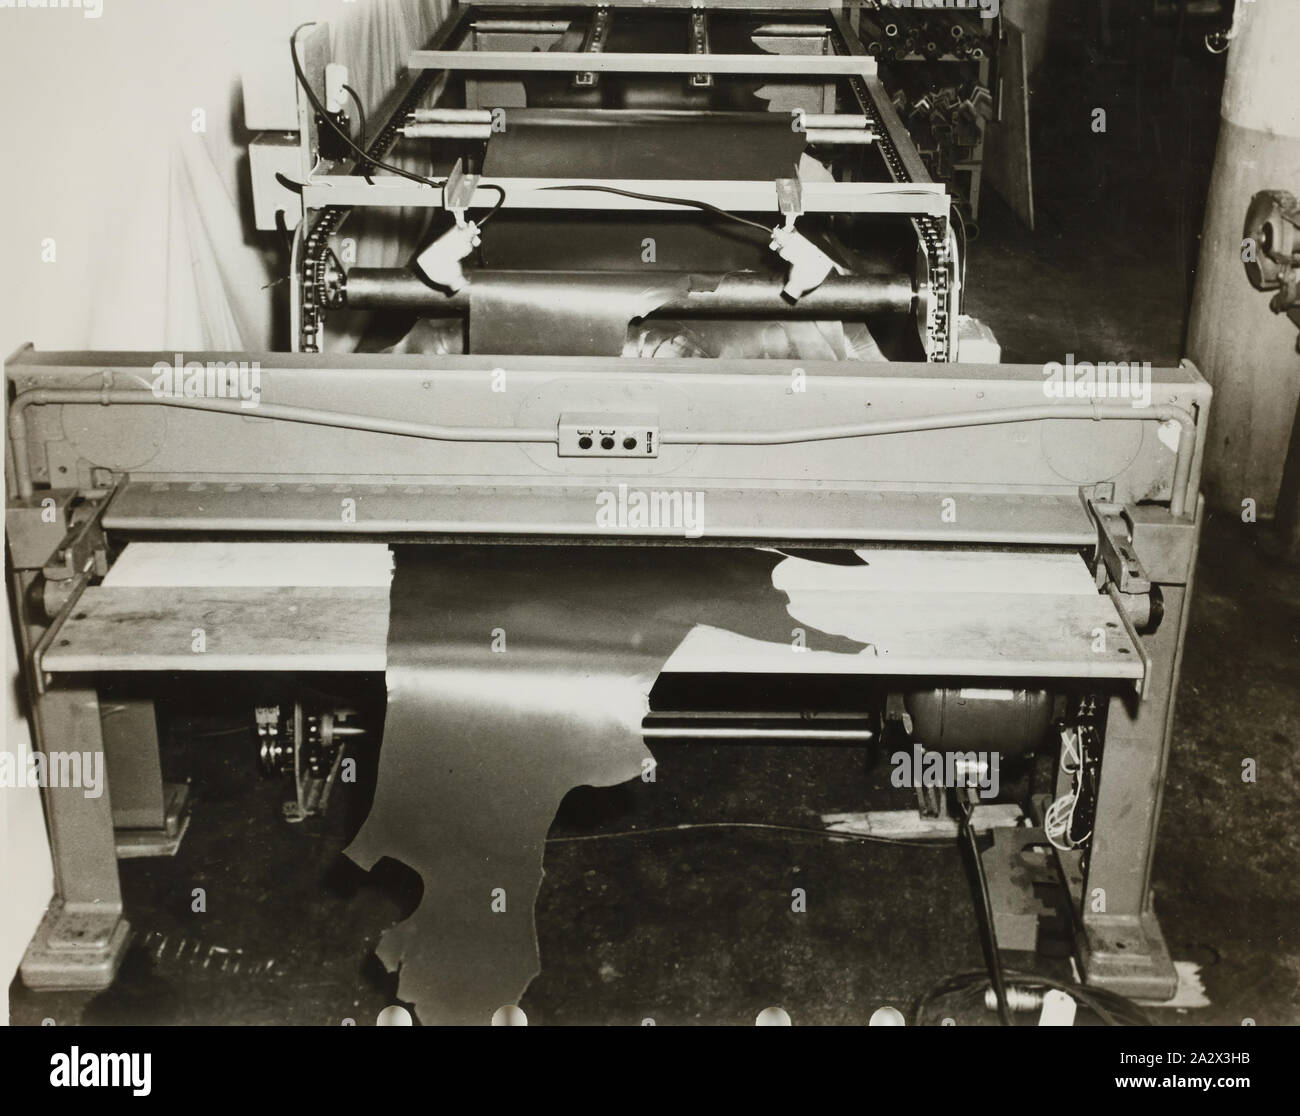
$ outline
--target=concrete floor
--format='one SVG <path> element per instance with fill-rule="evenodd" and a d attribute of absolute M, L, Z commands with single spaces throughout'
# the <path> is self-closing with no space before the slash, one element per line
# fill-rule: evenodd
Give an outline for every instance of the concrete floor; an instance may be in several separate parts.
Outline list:
<path fill-rule="evenodd" d="M 843 843 L 773 832 L 699 830 L 629 839 L 552 844 L 537 914 L 543 969 L 522 1003 L 532 1023 L 750 1023 L 764 1007 L 781 1004 L 797 1023 L 862 1023 L 883 1003 L 905 1009 L 934 979 L 983 964 L 970 888 L 956 850 Z M 283 788 L 256 779 L 250 735 L 199 736 L 229 722 L 216 717 L 180 725 L 164 751 L 169 770 L 193 780 L 196 819 L 176 859 L 122 863 L 127 911 L 139 937 L 115 986 L 99 995 L 32 994 L 15 982 L 11 996 L 13 1022 L 338 1024 L 345 1016 L 368 1024 L 392 998 L 395 983 L 369 953 L 379 934 L 419 900 L 413 873 L 387 864 L 369 876 L 339 855 L 368 804 L 342 795 L 326 821 L 291 828 L 277 816 Z M 1156 907 L 1175 959 L 1197 963 L 1211 1006 L 1155 1016 L 1183 1024 L 1300 1023 L 1300 840 L 1294 821 L 1300 790 L 1300 569 L 1280 567 L 1267 554 L 1267 528 L 1212 517 L 1203 541 L 1155 866 Z M 1172 362 L 1181 352 L 1188 282 L 1213 142 L 1215 75 L 1210 71 L 1170 91 L 1154 76 L 1153 117 L 1130 126 L 1121 145 L 1090 158 L 1087 182 L 1071 182 L 1064 155 L 1047 144 L 1040 165 L 1040 231 L 1028 233 L 988 194 L 969 262 L 970 310 L 993 325 L 1009 362 L 1094 357 Z M 828 812 L 903 805 L 852 748 L 680 747 L 659 749 L 658 782 L 571 794 L 553 833 L 568 836 L 693 821 L 762 821 L 808 826 Z M 789 910 L 793 887 L 807 889 L 807 914 Z M 194 887 L 207 889 L 207 913 L 190 912 Z M 214 948 L 243 951 L 238 974 L 233 969 Z M 1241 781 L 1244 758 L 1257 762 L 1258 782 Z M 991 1022 L 976 1010 L 959 1016 L 961 1022 Z"/>

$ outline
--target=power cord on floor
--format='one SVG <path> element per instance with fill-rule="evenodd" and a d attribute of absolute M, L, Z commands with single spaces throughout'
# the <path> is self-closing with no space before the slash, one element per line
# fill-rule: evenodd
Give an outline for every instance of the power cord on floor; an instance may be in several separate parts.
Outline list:
<path fill-rule="evenodd" d="M 720 821 L 649 827 L 640 829 L 572 836 L 548 837 L 545 842 L 553 844 L 586 842 L 685 832 L 695 830 L 743 829 L 773 831 L 832 839 L 933 849 L 948 848 L 945 842 L 918 841 L 825 829 L 756 822 L 732 822 Z"/>
<path fill-rule="evenodd" d="M 1149 1025 L 1149 1020 L 1137 1005 L 1118 994 L 1061 981 L 1048 977 L 1004 970 L 998 945 L 988 881 L 971 822 L 972 806 L 959 795 L 959 840 L 964 842 L 973 859 L 979 894 L 978 909 L 985 939 L 987 968 L 944 978 L 918 1000 L 913 1013 L 913 1024 L 922 1024 L 928 1003 L 942 995 L 978 989 L 981 994 L 991 984 L 1001 1025 L 1012 1026 L 1007 978 L 1014 982 L 1014 991 L 1045 989 L 1058 989 L 1089 1009 L 1108 1025 Z"/>
<path fill-rule="evenodd" d="M 958 839 L 965 844 L 972 858 L 980 897 L 979 911 L 984 932 L 988 971 L 996 996 L 998 1016 L 1003 1026 L 1013 1026 L 1007 997 L 1006 984 L 997 940 L 994 916 L 987 878 L 972 822 L 973 804 L 959 791 L 957 797 L 960 818 Z"/>
<path fill-rule="evenodd" d="M 1139 1006 L 1121 995 L 1101 989 L 1087 987 L 1039 974 L 1008 970 L 1004 974 L 1016 991 L 1032 991 L 1059 990 L 1093 1013 L 1101 1022 L 1109 1026 L 1149 1026 L 1152 1022 Z M 913 1010 L 913 1025 L 925 1025 L 930 1006 L 940 999 L 959 994 L 970 994 L 974 1003 L 982 1003 L 989 984 L 988 970 L 972 970 L 942 978 L 916 1000 Z"/>

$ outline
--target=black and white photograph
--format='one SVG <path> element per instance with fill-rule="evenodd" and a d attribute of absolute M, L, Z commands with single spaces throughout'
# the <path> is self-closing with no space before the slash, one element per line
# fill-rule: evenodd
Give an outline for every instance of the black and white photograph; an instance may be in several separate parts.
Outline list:
<path fill-rule="evenodd" d="M 348 1047 L 344 1027 L 553 1028 L 557 1053 L 578 1049 L 571 1028 L 900 1028 L 885 1061 L 936 1050 L 910 1031 L 955 1026 L 972 1046 L 946 1048 L 945 1075 L 1000 1028 L 1074 1028 L 1025 1040 L 1045 1087 L 1092 1095 L 1249 1091 L 1269 1029 L 1300 1022 L 1300 1 L 1273 0 L 0 0 L 0 356 L 4 356 L 5 735 L 0 754 L 0 1021 L 44 1044 L 24 1062 L 36 1087 L 168 1096 L 176 1076 L 254 1060 L 286 1101 Z M 224 1028 L 174 1060 L 161 1044 L 191 1028 Z M 658 1057 L 650 1035 L 618 1056 Z"/>

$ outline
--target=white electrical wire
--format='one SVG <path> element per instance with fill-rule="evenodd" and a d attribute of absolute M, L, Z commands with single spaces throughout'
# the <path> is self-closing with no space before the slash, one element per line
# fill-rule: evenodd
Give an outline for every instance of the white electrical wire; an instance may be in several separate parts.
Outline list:
<path fill-rule="evenodd" d="M 1044 831 L 1050 843 L 1060 851 L 1071 851 L 1078 845 L 1069 837 L 1082 785 L 1082 771 L 1086 752 L 1081 735 L 1076 729 L 1064 728 L 1061 733 L 1061 745 L 1059 765 L 1062 772 L 1072 777 L 1071 790 L 1054 801 L 1047 810 L 1044 819 Z"/>
<path fill-rule="evenodd" d="M 1204 39 L 1207 50 L 1211 53 L 1216 55 L 1225 53 L 1229 48 L 1231 41 L 1237 37 L 1245 17 L 1245 4 L 1248 0 L 1238 0 L 1234 9 L 1232 24 L 1228 30 L 1217 35 L 1213 33 L 1207 34 Z M 1221 42 L 1222 46 L 1216 46 L 1216 42 Z"/>

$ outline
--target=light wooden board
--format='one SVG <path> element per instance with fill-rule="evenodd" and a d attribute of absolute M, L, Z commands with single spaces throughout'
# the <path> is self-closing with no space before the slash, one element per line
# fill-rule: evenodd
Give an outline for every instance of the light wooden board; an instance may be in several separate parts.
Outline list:
<path fill-rule="evenodd" d="M 664 671 L 695 673 L 930 675 L 1140 679 L 1142 663 L 1110 600 L 1098 594 L 1079 556 L 1059 553 L 951 552 L 879 549 L 859 552 L 868 564 L 849 567 L 786 557 L 774 570 L 773 583 L 789 599 L 791 641 L 770 642 L 703 625 L 692 630 L 664 665 Z M 383 671 L 386 665 L 389 602 L 387 548 L 339 544 L 258 544 L 199 544 L 129 548 L 115 583 L 88 589 L 43 660 L 48 671 Z M 866 646 L 857 654 L 805 650 L 794 635 L 800 629 L 844 636 Z M 255 569 L 273 584 L 237 584 Z M 361 584 L 311 584 L 355 577 Z M 299 578 L 309 584 L 275 584 Z"/>
<path fill-rule="evenodd" d="M 838 590 L 985 592 L 1017 594 L 1050 594 L 1070 596 L 1097 596 L 1097 590 L 1089 569 L 1077 553 L 1063 552 L 922 550 L 909 548 L 862 548 L 855 551 L 866 566 L 838 566 L 813 578 L 807 569 L 808 563 L 782 565 L 774 576 L 776 586 L 788 592 L 799 589 Z"/>
<path fill-rule="evenodd" d="M 389 587 L 392 575 L 392 553 L 385 543 L 271 542 L 168 542 L 131 542 L 113 564 L 102 584 L 105 588 L 154 587 Z"/>
<path fill-rule="evenodd" d="M 104 588 L 88 588 L 43 659 L 44 669 L 54 672 L 187 670 L 192 671 L 384 671 L 386 662 L 389 598 L 388 587 L 242 587 Z M 202 630 L 204 651 L 196 651 L 196 630 Z"/>
<path fill-rule="evenodd" d="M 932 675 L 966 677 L 1036 677 L 1141 679 L 1142 663 L 1109 600 L 1098 595 L 979 593 L 924 591 L 830 591 L 800 591 L 791 602 L 792 627 L 841 635 L 868 645 L 858 655 L 802 649 L 792 640 L 789 644 L 769 643 L 703 625 L 692 630 L 665 664 L 664 671 L 687 673 L 725 672 L 790 674 Z M 1098 631 L 1104 633 L 1104 648 L 1096 651 Z"/>
<path fill-rule="evenodd" d="M 806 650 L 792 637 L 788 644 L 763 642 L 714 628 L 696 627 L 670 658 L 664 670 L 691 673 L 734 671 L 753 673 L 989 676 L 1000 677 L 1142 678 L 1142 661 L 1110 599 L 1098 593 L 1089 570 L 1077 553 L 1051 552 L 923 550 L 905 548 L 866 548 L 855 551 L 865 564 L 835 565 L 790 557 L 773 569 L 773 585 L 788 596 L 792 628 L 843 636 L 867 646 L 859 655 Z"/>

